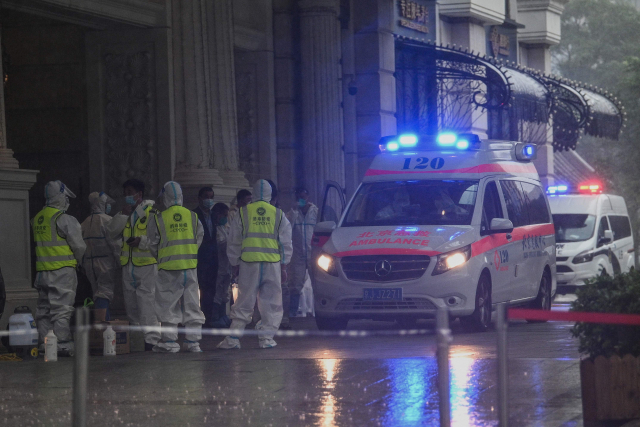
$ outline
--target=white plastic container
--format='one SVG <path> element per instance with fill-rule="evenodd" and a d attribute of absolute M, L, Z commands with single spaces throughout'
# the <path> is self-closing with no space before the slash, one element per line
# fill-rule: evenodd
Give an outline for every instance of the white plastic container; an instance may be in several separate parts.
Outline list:
<path fill-rule="evenodd" d="M 108 325 L 106 330 L 103 333 L 104 346 L 103 347 L 103 356 L 116 356 L 116 334 L 111 325 Z"/>
<path fill-rule="evenodd" d="M 57 361 L 57 338 L 53 331 L 54 330 L 50 330 L 45 337 L 44 343 L 45 351 L 45 362 L 53 362 Z"/>
<path fill-rule="evenodd" d="M 11 347 L 37 347 L 38 343 L 38 333 L 35 321 L 28 307 L 18 307 L 9 319 L 9 329 L 13 334 L 9 338 L 9 343 Z"/>

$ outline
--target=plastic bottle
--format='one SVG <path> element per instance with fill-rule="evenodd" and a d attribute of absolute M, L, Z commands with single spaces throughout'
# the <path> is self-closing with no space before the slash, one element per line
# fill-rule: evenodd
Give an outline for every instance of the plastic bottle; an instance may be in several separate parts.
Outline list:
<path fill-rule="evenodd" d="M 105 356 L 116 356 L 116 334 L 111 325 L 108 325 L 106 329 L 103 334 L 104 345 L 103 354 Z"/>
<path fill-rule="evenodd" d="M 57 338 L 53 331 L 54 330 L 50 330 L 45 337 L 44 341 L 45 349 L 45 362 L 54 362 L 58 360 L 57 355 Z"/>

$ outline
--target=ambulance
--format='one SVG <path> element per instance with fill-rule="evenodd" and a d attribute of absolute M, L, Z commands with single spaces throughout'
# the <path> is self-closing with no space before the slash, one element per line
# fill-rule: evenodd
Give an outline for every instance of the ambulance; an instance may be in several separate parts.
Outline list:
<path fill-rule="evenodd" d="M 615 195 L 603 194 L 602 183 L 588 182 L 574 186 L 560 184 L 548 187 L 547 193 L 555 225 L 556 243 L 557 277 L 558 293 L 564 295 L 573 294 L 578 287 L 584 285 L 585 281 L 599 275 L 626 273 L 635 267 L 635 254 L 633 234 L 624 198 Z"/>
<path fill-rule="evenodd" d="M 402 328 L 412 328 L 418 319 L 433 317 L 438 307 L 447 307 L 452 317 L 457 318 L 470 330 L 483 331 L 489 327 L 494 306 L 502 302 L 549 310 L 556 288 L 555 233 L 547 199 L 532 161 L 536 156 L 536 146 L 517 142 L 481 140 L 474 134 L 443 133 L 436 136 L 405 134 L 381 139 L 380 149 L 350 202 L 345 205 L 343 192 L 336 183 L 329 183 L 312 243 L 315 248 L 312 276 L 317 327 L 322 330 L 346 329 L 349 319 L 395 320 Z"/>

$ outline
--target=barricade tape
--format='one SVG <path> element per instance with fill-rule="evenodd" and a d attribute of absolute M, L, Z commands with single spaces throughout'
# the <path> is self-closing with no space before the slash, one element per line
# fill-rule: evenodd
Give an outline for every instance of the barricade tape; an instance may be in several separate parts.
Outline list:
<path fill-rule="evenodd" d="M 539 320 L 562 321 L 608 324 L 627 325 L 640 326 L 640 315 L 628 314 L 588 312 L 579 312 L 571 311 L 567 312 L 540 310 L 536 309 L 526 309 L 512 308 L 508 310 L 508 319 Z"/>

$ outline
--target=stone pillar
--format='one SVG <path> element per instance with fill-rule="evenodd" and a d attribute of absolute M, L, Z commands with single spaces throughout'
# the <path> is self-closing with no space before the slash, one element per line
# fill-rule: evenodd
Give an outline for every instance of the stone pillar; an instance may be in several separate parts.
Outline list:
<path fill-rule="evenodd" d="M 37 291 L 32 288 L 31 266 L 29 197 L 28 192 L 36 181 L 37 171 L 20 169 L 17 161 L 13 156 L 13 151 L 7 147 L 5 116 L 4 89 L 4 73 L 0 62 L 0 214 L 0 233 L 3 243 L 0 247 L 0 267 L 5 284 L 7 297 L 4 314 L 0 320 L 0 330 L 5 330 L 10 315 L 17 306 L 28 305 L 35 314 Z M 0 47 L 0 59 L 2 54 Z"/>
<path fill-rule="evenodd" d="M 390 0 L 359 0 L 353 2 L 355 67 L 357 92 L 356 96 L 358 171 L 358 176 L 361 180 L 375 155 L 379 153 L 378 143 L 381 137 L 396 134 L 396 83 L 394 75 L 395 69 L 395 44 L 393 34 L 393 12 L 394 2 Z"/>
<path fill-rule="evenodd" d="M 238 170 L 238 139 L 237 134 L 233 42 L 232 0 L 172 1 L 174 93 L 176 169 L 174 179 L 184 186 L 186 205 L 194 204 L 198 189 L 202 186 L 213 186 L 218 200 L 227 202 L 234 196 L 236 191 L 249 185 L 242 172 Z"/>
<path fill-rule="evenodd" d="M 341 44 L 337 0 L 301 0 L 299 3 L 300 21 L 302 108 L 302 150 L 303 184 L 308 187 L 313 200 L 320 200 L 325 181 L 332 180 L 344 186 L 343 120 L 341 102 L 341 90 L 340 48 Z"/>

